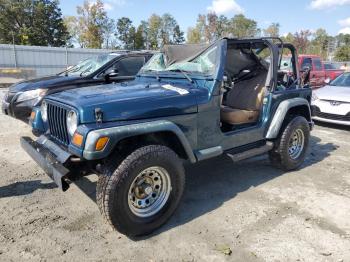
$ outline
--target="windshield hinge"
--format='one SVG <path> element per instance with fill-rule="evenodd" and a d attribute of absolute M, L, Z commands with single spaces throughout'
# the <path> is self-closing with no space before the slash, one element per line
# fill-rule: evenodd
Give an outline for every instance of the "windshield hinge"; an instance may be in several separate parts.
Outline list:
<path fill-rule="evenodd" d="M 102 112 L 101 108 L 95 108 L 95 118 L 97 123 L 102 123 L 103 121 L 103 110 Z"/>

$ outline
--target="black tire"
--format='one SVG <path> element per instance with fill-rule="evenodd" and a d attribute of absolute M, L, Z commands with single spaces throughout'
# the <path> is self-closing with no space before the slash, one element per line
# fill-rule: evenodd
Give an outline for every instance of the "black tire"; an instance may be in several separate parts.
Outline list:
<path fill-rule="evenodd" d="M 275 142 L 274 149 L 269 152 L 269 156 L 271 163 L 276 167 L 288 171 L 296 169 L 304 162 L 309 144 L 310 132 L 309 124 L 305 118 L 301 116 L 298 116 L 291 119 L 289 123 L 285 125 L 279 137 Z M 294 158 L 290 155 L 289 150 L 289 145 L 290 141 L 297 130 L 301 130 L 297 132 L 302 132 L 304 138 L 304 142 L 303 147 L 298 156 Z"/>
<path fill-rule="evenodd" d="M 117 230 L 122 233 L 131 237 L 139 236 L 149 234 L 167 221 L 176 209 L 183 194 L 185 183 L 185 175 L 183 165 L 176 153 L 167 147 L 159 145 L 149 145 L 137 149 L 121 161 L 110 158 L 104 166 L 103 171 L 98 180 L 96 194 L 96 201 L 101 212 L 108 222 Z M 154 166 L 158 166 L 166 170 L 169 176 L 171 183 L 171 190 L 168 198 L 163 207 L 156 213 L 147 217 L 141 217 L 134 214 L 128 204 L 129 190 L 135 178 L 139 175 L 141 171 Z"/>

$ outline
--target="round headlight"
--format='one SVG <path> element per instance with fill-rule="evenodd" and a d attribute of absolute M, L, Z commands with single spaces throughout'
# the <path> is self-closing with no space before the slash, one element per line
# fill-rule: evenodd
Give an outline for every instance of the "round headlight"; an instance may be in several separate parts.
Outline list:
<path fill-rule="evenodd" d="M 68 115 L 67 116 L 67 126 L 68 132 L 72 137 L 77 128 L 78 123 L 78 119 L 77 115 L 75 111 L 69 111 Z"/>
<path fill-rule="evenodd" d="M 41 105 L 41 113 L 42 119 L 45 123 L 47 120 L 47 104 L 44 100 Z"/>

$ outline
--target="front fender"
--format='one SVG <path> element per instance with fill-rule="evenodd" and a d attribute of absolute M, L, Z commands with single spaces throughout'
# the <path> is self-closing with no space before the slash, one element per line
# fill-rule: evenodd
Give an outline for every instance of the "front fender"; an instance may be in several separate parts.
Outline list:
<path fill-rule="evenodd" d="M 95 130 L 89 132 L 87 136 L 83 153 L 83 157 L 88 160 L 102 159 L 108 156 L 114 149 L 118 142 L 125 138 L 147 134 L 158 132 L 167 131 L 174 133 L 178 138 L 182 145 L 189 159 L 192 163 L 196 163 L 196 159 L 191 147 L 186 137 L 182 131 L 177 125 L 172 122 L 165 120 L 158 120 L 156 121 L 127 125 Z M 102 137 L 109 137 L 109 141 L 105 147 L 102 151 L 96 151 L 95 147 L 97 140 Z"/>
<path fill-rule="evenodd" d="M 311 112 L 309 102 L 304 98 L 296 97 L 298 98 L 289 99 L 282 102 L 279 105 L 270 124 L 269 128 L 266 135 L 266 139 L 272 139 L 277 138 L 281 127 L 289 110 L 296 107 L 301 106 L 307 106 L 308 110 L 307 114 L 308 116 L 308 120 L 311 120 Z"/>

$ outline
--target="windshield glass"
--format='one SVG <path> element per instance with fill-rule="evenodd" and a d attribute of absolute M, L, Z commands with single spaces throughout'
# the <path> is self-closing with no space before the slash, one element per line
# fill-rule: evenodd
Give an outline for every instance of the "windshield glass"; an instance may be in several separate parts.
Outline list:
<path fill-rule="evenodd" d="M 340 64 L 330 63 L 324 63 L 324 66 L 326 70 L 339 70 L 340 68 Z"/>
<path fill-rule="evenodd" d="M 160 73 L 162 72 L 181 71 L 192 74 L 197 74 L 210 75 L 214 74 L 217 67 L 217 53 L 218 47 L 214 46 L 204 52 L 200 55 L 193 59 L 188 61 L 178 62 L 168 66 L 166 65 L 165 56 L 161 53 L 154 55 L 146 65 L 141 69 L 141 73 L 145 73 L 153 71 Z"/>
<path fill-rule="evenodd" d="M 70 68 L 66 71 L 59 74 L 59 75 L 80 76 L 85 76 L 91 74 L 116 57 L 120 55 L 118 54 L 113 53 L 111 54 L 106 54 L 100 55 L 93 57 L 87 59 Z"/>
<path fill-rule="evenodd" d="M 329 84 L 333 86 L 350 87 L 350 73 L 345 73 L 339 76 L 334 80 Z"/>

